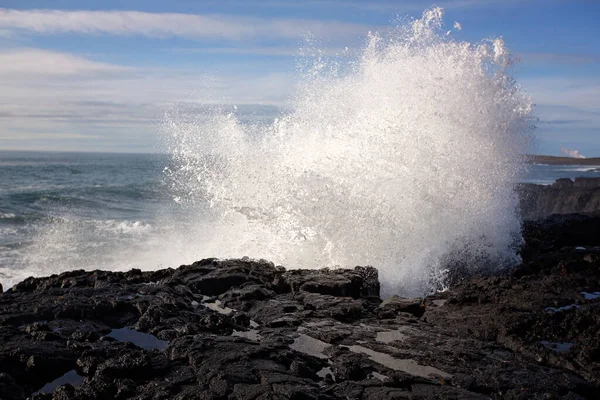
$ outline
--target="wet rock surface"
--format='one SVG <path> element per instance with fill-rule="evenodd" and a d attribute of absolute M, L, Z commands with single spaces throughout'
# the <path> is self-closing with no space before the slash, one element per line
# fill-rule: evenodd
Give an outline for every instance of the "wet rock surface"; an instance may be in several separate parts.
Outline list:
<path fill-rule="evenodd" d="M 600 212 L 600 178 L 575 178 L 574 181 L 568 178 L 557 179 L 552 185 L 543 185 L 527 184 L 521 185 L 519 192 L 520 200 L 520 207 L 523 218 L 528 219 L 535 219 L 544 218 L 554 214 L 595 213 Z"/>
<path fill-rule="evenodd" d="M 340 270 L 287 270 L 265 261 L 206 259 L 181 268 L 147 272 L 73 271 L 45 278 L 28 279 L 0 295 L 0 399 L 394 399 L 461 399 L 598 398 L 600 386 L 600 217 L 563 216 L 524 224 L 526 244 L 522 251 L 523 265 L 501 275 L 467 278 L 449 290 L 419 299 L 394 297 L 381 301 L 376 270 L 367 266 Z"/>

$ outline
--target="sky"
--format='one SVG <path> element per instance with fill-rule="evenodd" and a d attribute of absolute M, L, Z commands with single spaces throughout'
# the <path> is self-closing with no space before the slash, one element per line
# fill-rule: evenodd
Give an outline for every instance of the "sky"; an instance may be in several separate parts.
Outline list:
<path fill-rule="evenodd" d="M 161 151 L 159 131 L 165 112 L 179 103 L 233 104 L 254 115 L 275 115 L 279 107 L 286 107 L 298 80 L 298 56 L 309 35 L 329 55 L 334 56 L 346 48 L 357 49 L 364 43 L 366 32 L 382 30 L 394 25 L 399 17 L 417 17 L 434 4 L 444 9 L 444 20 L 450 28 L 456 20 L 463 28 L 452 32 L 456 40 L 474 42 L 502 36 L 509 48 L 520 60 L 511 73 L 533 100 L 538 120 L 534 153 L 560 155 L 562 149 L 576 150 L 588 157 L 600 155 L 600 0 L 441 0 L 436 2 L 419 0 L 373 1 L 347 0 L 223 0 L 217 1 L 165 0 L 0 0 L 0 150 L 152 152 Z"/>

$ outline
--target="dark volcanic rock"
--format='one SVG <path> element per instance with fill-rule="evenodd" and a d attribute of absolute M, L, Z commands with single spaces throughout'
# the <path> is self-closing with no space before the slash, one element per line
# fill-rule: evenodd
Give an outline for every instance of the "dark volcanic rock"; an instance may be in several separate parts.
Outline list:
<path fill-rule="evenodd" d="M 393 296 L 385 300 L 384 300 L 378 308 L 378 312 L 379 311 L 386 314 L 391 310 L 391 311 L 408 313 L 418 317 L 422 316 L 425 310 L 423 305 L 422 299 L 418 298 L 412 299 L 408 298 L 404 298 L 397 296 Z"/>
<path fill-rule="evenodd" d="M 286 285 L 294 292 L 306 292 L 343 297 L 350 297 L 355 298 L 374 296 L 379 296 L 379 283 L 377 279 L 377 271 L 370 267 L 357 267 L 353 270 L 327 270 L 303 271 L 295 270 L 287 272 L 283 274 L 283 279 Z"/>
<path fill-rule="evenodd" d="M 535 219 L 544 218 L 553 214 L 595 213 L 600 211 L 600 178 L 577 178 L 573 181 L 567 178 L 557 180 L 554 184 L 546 186 L 541 185 L 527 184 L 522 185 L 519 189 L 520 201 L 520 208 L 524 219 Z"/>
<path fill-rule="evenodd" d="M 473 277 L 450 290 L 420 299 L 408 299 L 395 296 L 381 302 L 376 270 L 367 266 L 348 270 L 286 270 L 264 261 L 207 259 L 181 268 L 149 272 L 135 270 L 124 273 L 74 271 L 41 279 L 30 278 L 0 295 L 0 399 L 156 399 L 418 399 L 441 398 L 464 399 L 597 398 L 600 387 L 600 217 L 558 216 L 524 224 L 523 265 L 502 276 Z"/>

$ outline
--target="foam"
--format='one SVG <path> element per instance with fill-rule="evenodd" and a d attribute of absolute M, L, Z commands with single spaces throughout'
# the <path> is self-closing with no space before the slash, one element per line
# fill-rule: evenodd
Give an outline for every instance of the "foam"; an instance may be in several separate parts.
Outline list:
<path fill-rule="evenodd" d="M 204 256 L 266 258 L 290 268 L 314 268 L 371 264 L 378 268 L 386 292 L 420 293 L 442 287 L 447 276 L 449 259 L 458 260 L 465 268 L 500 267 L 518 261 L 513 247 L 520 241 L 520 222 L 516 212 L 517 199 L 514 188 L 525 171 L 524 158 L 531 136 L 531 103 L 506 71 L 512 60 L 501 38 L 477 43 L 458 42 L 443 33 L 442 9 L 432 8 L 421 17 L 386 34 L 371 33 L 360 56 L 344 64 L 319 59 L 301 80 L 289 111 L 270 124 L 244 125 L 237 120 L 234 111 L 217 107 L 193 121 L 174 110 L 166 115 L 165 127 L 175 167 L 166 170 L 177 202 L 185 208 L 195 241 L 187 243 Z"/>

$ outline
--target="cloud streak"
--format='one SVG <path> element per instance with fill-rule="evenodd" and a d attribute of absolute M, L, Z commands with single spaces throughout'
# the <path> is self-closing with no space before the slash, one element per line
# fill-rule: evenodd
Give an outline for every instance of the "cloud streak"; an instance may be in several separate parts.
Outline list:
<path fill-rule="evenodd" d="M 182 54 L 214 54 L 237 55 L 263 56 L 274 57 L 292 57 L 303 58 L 326 57 L 349 57 L 358 55 L 358 48 L 339 47 L 320 49 L 288 46 L 286 47 L 265 46 L 263 47 L 180 47 L 166 49 L 167 52 Z"/>
<path fill-rule="evenodd" d="M 22 78 L 27 79 L 33 76 L 83 76 L 87 77 L 105 74 L 120 74 L 134 70 L 132 68 L 97 62 L 68 53 L 44 50 L 40 49 L 19 48 L 17 49 L 10 49 L 0 50 L 0 78 Z"/>
<path fill-rule="evenodd" d="M 186 101 L 192 109 L 202 103 L 222 103 L 247 104 L 251 115 L 256 103 L 278 105 L 285 102 L 294 83 L 293 76 L 271 69 L 235 74 L 230 73 L 215 77 L 196 69 L 142 67 L 134 68 L 99 62 L 74 54 L 30 48 L 15 48 L 0 51 L 0 148 L 38 148 L 50 149 L 48 142 L 72 141 L 74 149 L 94 150 L 101 140 L 104 150 L 119 149 L 123 146 L 137 146 L 138 150 L 152 151 L 158 139 L 157 128 L 166 110 Z M 62 149 L 68 149 L 64 143 Z"/>
<path fill-rule="evenodd" d="M 369 29 L 367 25 L 330 21 L 281 18 L 265 18 L 212 14 L 153 13 L 136 11 L 70 11 L 41 9 L 28 10 L 0 9 L 0 30 L 34 34 L 74 34 L 129 36 L 143 36 L 155 38 L 181 37 L 191 39 L 216 39 L 232 41 L 240 41 L 259 38 L 302 39 L 309 32 L 317 36 L 333 39 L 365 34 Z"/>
<path fill-rule="evenodd" d="M 398 12 L 409 12 L 416 11 L 421 12 L 426 8 L 435 4 L 443 8 L 456 9 L 482 7 L 493 5 L 504 5 L 528 1 L 529 0 L 462 0 L 432 1 L 428 3 L 420 0 L 386 1 L 364 1 L 322 0 L 286 1 L 288 2 L 263 0 L 261 1 L 244 1 L 240 4 L 251 5 L 255 7 L 282 8 L 299 8 L 322 7 L 337 7 L 350 8 L 371 11 L 378 11 L 387 13 L 395 11 Z"/>

